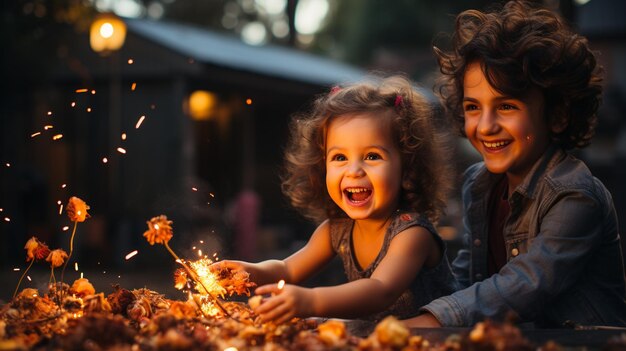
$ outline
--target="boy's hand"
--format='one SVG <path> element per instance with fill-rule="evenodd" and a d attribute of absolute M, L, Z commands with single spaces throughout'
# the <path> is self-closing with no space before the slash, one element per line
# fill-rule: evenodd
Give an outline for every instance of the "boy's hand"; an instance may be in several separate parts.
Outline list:
<path fill-rule="evenodd" d="M 282 289 L 278 288 L 277 284 L 269 284 L 260 287 L 255 290 L 255 294 L 260 295 L 267 294 L 271 294 L 271 296 L 263 299 L 263 301 L 254 311 L 264 322 L 273 321 L 278 324 L 285 323 L 295 317 L 307 317 L 313 315 L 313 290 L 289 284 L 285 284 Z"/>

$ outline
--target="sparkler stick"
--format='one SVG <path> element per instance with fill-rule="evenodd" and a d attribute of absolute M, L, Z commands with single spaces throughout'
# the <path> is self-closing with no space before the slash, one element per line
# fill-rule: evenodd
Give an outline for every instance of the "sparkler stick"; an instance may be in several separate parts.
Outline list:
<path fill-rule="evenodd" d="M 170 247 L 168 243 L 173 236 L 172 225 L 173 222 L 167 219 L 165 215 L 154 217 L 147 223 L 149 228 L 143 235 L 152 246 L 155 243 L 163 244 L 171 255 L 175 258 L 175 260 L 181 264 L 191 279 L 200 284 L 207 294 L 227 317 L 234 319 L 219 300 L 207 289 L 199 278 L 197 273 L 182 260 L 178 256 Z"/>
<path fill-rule="evenodd" d="M 28 271 L 31 267 L 34 262 L 34 260 L 35 259 L 31 260 L 31 261 L 29 265 L 20 278 L 17 285 L 13 295 L 13 297 L 14 299 L 16 295 L 20 285 L 24 277 Z"/>
<path fill-rule="evenodd" d="M 186 271 L 193 280 L 201 285 L 207 294 L 220 309 L 228 318 L 233 318 L 216 296 L 215 296 L 207 289 L 199 278 L 196 272 L 190 267 L 181 259 L 177 256 L 175 252 L 169 247 L 168 242 L 165 242 L 164 245 L 171 255 L 175 258 L 177 262 L 181 264 Z"/>

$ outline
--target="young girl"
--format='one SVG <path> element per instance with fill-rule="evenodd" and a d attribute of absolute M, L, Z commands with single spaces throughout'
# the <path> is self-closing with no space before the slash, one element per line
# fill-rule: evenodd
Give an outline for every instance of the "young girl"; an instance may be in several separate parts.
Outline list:
<path fill-rule="evenodd" d="M 310 114 L 296 115 L 292 123 L 290 142 L 286 151 L 286 173 L 283 179 L 283 189 L 295 207 L 320 224 L 304 247 L 286 259 L 251 263 L 239 261 L 223 261 L 215 264 L 225 264 L 249 271 L 251 280 L 261 285 L 254 293 L 268 295 L 255 311 L 265 321 L 285 322 L 294 317 L 318 316 L 322 317 L 379 319 L 390 314 L 405 318 L 415 315 L 421 306 L 440 296 L 453 292 L 454 281 L 445 253 L 445 245 L 433 226 L 444 204 L 448 187 L 446 153 L 441 136 L 435 129 L 430 103 L 403 78 L 395 77 L 338 88 L 316 100 Z M 308 288 L 295 286 L 323 268 L 336 254 L 341 257 L 349 282 L 338 286 Z M 288 283 L 281 289 L 276 284 L 281 279 Z"/>
<path fill-rule="evenodd" d="M 464 289 L 426 305 L 419 316 L 406 322 L 411 327 L 446 326 L 469 326 L 486 318 L 502 319 L 511 313 L 521 321 L 534 322 L 537 326 L 560 327 L 567 325 L 626 325 L 626 294 L 622 256 L 615 209 L 609 192 L 584 164 L 565 151 L 577 147 L 584 147 L 590 143 L 597 120 L 596 113 L 600 102 L 601 88 L 595 57 L 584 38 L 571 32 L 562 20 L 552 12 L 515 1 L 507 3 L 500 11 L 491 13 L 468 10 L 458 15 L 453 51 L 446 53 L 436 50 L 444 80 L 439 90 L 445 104 L 465 135 L 483 158 L 483 162 L 472 166 L 466 171 L 463 192 L 466 249 L 460 251 L 453 265 L 455 274 Z"/>

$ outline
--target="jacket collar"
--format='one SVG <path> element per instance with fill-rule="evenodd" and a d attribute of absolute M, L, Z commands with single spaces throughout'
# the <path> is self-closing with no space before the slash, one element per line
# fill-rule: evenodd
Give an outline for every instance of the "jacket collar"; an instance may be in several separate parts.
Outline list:
<path fill-rule="evenodd" d="M 521 184 L 515 189 L 513 197 L 515 193 L 534 200 L 536 187 L 542 176 L 556 164 L 562 160 L 566 155 L 565 151 L 556 145 L 551 143 L 541 157 L 537 160 L 523 180 Z M 475 191 L 476 194 L 487 194 L 498 181 L 506 175 L 492 173 L 487 170 L 483 163 L 481 170 L 476 174 Z"/>

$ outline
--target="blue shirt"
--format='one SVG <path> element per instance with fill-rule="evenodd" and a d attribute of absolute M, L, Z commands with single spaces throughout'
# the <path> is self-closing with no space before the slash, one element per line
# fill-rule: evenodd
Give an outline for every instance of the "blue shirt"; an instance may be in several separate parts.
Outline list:
<path fill-rule="evenodd" d="M 482 162 L 469 167 L 465 174 L 462 197 L 464 208 L 464 245 L 453 262 L 453 270 L 463 290 L 435 300 L 421 310 L 431 312 L 443 326 L 470 326 L 487 318 L 501 320 L 511 313 L 523 322 L 532 322 L 541 327 L 560 327 L 567 321 L 585 325 L 626 325 L 626 289 L 623 261 L 616 213 L 610 193 L 599 180 L 594 177 L 584 163 L 562 150 L 551 146 L 534 166 L 509 199 L 511 210 L 503 231 L 508 263 L 497 273 L 488 277 L 487 263 L 488 201 L 491 191 L 503 175 L 490 173 Z"/>

